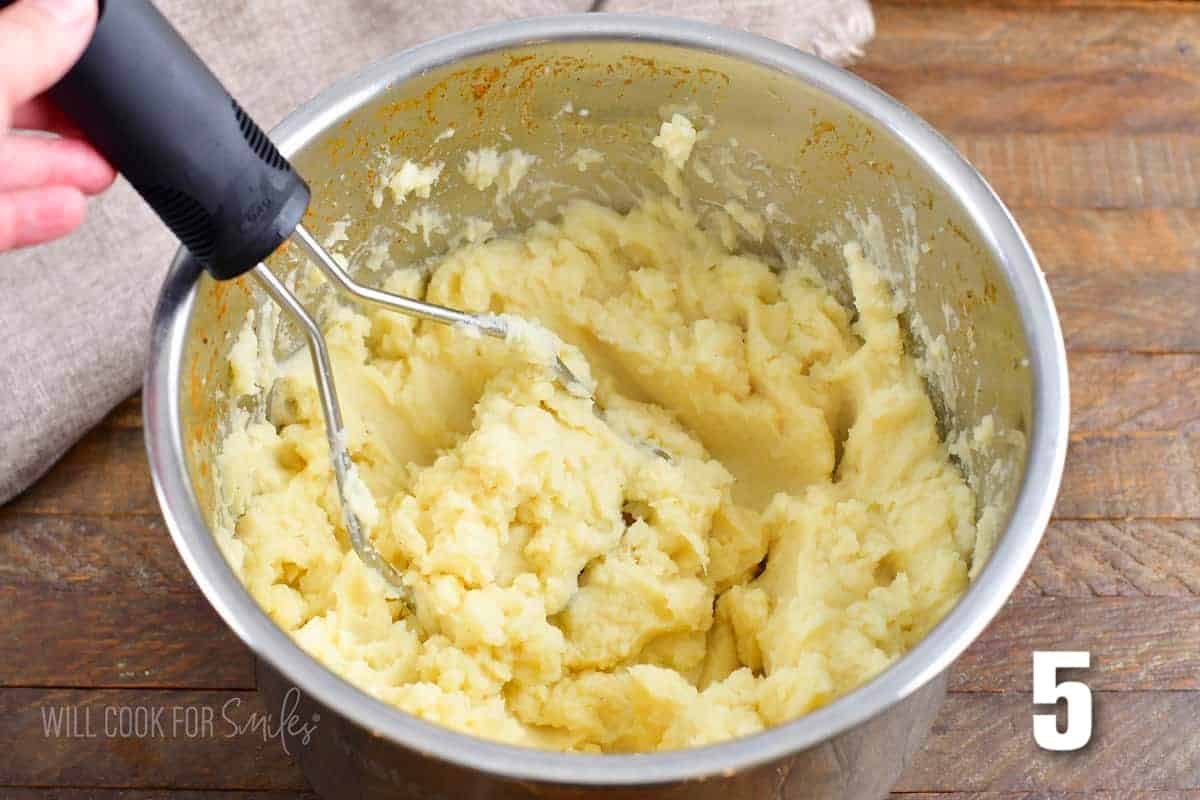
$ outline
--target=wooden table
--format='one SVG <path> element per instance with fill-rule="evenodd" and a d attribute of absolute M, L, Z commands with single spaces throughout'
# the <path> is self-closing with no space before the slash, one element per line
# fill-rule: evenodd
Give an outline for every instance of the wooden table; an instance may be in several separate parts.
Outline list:
<path fill-rule="evenodd" d="M 1200 325 L 1200 6 L 1171 2 L 960 4 L 888 2 L 877 5 L 878 37 L 858 69 L 952 137 L 1010 205 L 1040 256 L 1054 292 L 1071 356 L 1073 430 L 1066 474 L 1056 516 L 1025 580 L 999 618 L 952 669 L 951 694 L 926 746 L 896 787 L 898 797 L 945 800 L 1072 798 L 1200 800 Z M 259 706 L 251 656 L 200 596 L 171 544 L 157 509 L 143 452 L 138 400 L 124 403 L 41 482 L 0 514 L 0 797 L 28 800 L 251 797 L 309 797 L 301 774 L 272 738 L 233 732 L 221 713 L 243 724 Z M 1094 663 L 1087 677 L 1096 699 L 1096 733 L 1088 749 L 1067 755 L 1039 752 L 1031 738 L 1031 652 L 1035 649 L 1089 649 Z M 137 723 L 140 712 L 147 736 L 106 737 L 106 727 Z M 215 715 L 212 730 L 187 726 L 206 707 Z"/>

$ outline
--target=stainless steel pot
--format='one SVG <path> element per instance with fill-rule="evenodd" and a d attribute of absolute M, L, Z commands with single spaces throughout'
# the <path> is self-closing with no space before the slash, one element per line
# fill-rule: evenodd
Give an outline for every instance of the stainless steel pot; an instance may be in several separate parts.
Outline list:
<path fill-rule="evenodd" d="M 315 789 L 330 797 L 493 798 L 541 797 L 870 798 L 885 794 L 926 735 L 945 692 L 944 671 L 1000 609 L 1024 572 L 1048 521 L 1061 476 L 1068 431 L 1067 371 L 1062 337 L 1045 281 L 1022 234 L 984 180 L 934 131 L 895 101 L 848 73 L 767 39 L 705 25 L 660 18 L 589 15 L 519 21 L 451 36 L 386 59 L 325 91 L 278 126 L 273 137 L 312 184 L 316 200 L 309 223 L 318 228 L 348 213 L 352 239 L 389 222 L 369 203 L 380 148 L 422 158 L 433 152 L 450 164 L 434 198 L 446 209 L 494 217 L 494 207 L 464 190 L 455 173 L 463 151 L 503 139 L 540 157 L 532 186 L 542 194 L 498 227 L 518 227 L 553 212 L 564 197 L 580 194 L 627 206 L 640 188 L 661 181 L 648 168 L 646 144 L 663 114 L 682 107 L 710 116 L 717 134 L 695 151 L 729 181 L 752 180 L 746 203 L 770 213 L 762 252 L 804 258 L 841 286 L 839 238 L 861 238 L 908 302 L 906 320 L 947 434 L 964 446 L 956 449 L 981 496 L 998 509 L 998 542 L 962 600 L 918 646 L 873 681 L 822 709 L 761 734 L 701 749 L 653 754 L 597 756 L 536 751 L 478 740 L 411 717 L 364 694 L 311 659 L 263 613 L 227 566 L 210 532 L 217 506 L 210 459 L 222 431 L 229 337 L 258 299 L 247 284 L 215 284 L 181 254 L 170 269 L 153 322 L 153 348 L 144 391 L 147 445 L 160 503 L 178 549 L 212 605 L 259 658 L 261 689 L 274 709 L 292 686 L 300 691 L 302 719 L 319 712 L 320 724 L 307 743 L 291 743 Z M 565 160 L 580 145 L 604 152 L 607 168 L 582 175 Z M 440 248 L 403 235 L 391 251 L 394 258 L 419 258 Z M 998 430 L 987 447 L 972 448 L 968 432 L 988 413 Z M 700 200 L 722 198 L 722 193 L 692 174 L 688 183 Z"/>

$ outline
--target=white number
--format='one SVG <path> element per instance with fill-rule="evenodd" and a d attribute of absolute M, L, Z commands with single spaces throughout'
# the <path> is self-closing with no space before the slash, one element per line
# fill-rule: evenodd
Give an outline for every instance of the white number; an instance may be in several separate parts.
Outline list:
<path fill-rule="evenodd" d="M 1073 751 L 1084 747 L 1090 740 L 1092 733 L 1092 696 L 1088 685 L 1078 681 L 1058 681 L 1057 670 L 1071 668 L 1087 668 L 1090 664 L 1090 654 L 1086 651 L 1033 651 L 1033 704 L 1056 704 L 1059 699 L 1066 700 L 1067 712 L 1066 730 L 1059 732 L 1055 713 L 1035 714 L 1033 718 L 1033 736 L 1039 747 L 1052 751 Z"/>

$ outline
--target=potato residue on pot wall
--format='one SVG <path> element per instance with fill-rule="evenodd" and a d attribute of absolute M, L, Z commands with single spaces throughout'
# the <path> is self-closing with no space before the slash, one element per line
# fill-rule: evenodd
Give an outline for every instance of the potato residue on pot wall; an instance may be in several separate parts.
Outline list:
<path fill-rule="evenodd" d="M 406 575 L 417 601 L 414 616 L 356 556 L 346 540 L 313 382 L 305 356 L 274 366 L 248 323 L 233 354 L 234 384 L 248 392 L 273 387 L 268 414 L 237 416 L 219 458 L 222 492 L 237 524 L 217 534 L 232 565 L 259 602 L 303 647 L 348 681 L 412 714 L 481 736 L 536 747 L 591 751 L 642 751 L 695 746 L 758 731 L 805 713 L 869 680 L 922 638 L 963 593 L 975 538 L 975 499 L 938 436 L 934 413 L 912 358 L 905 352 L 890 287 L 856 242 L 842 248 L 856 309 L 845 308 L 810 271 L 776 271 L 703 224 L 684 196 L 648 198 L 625 214 L 583 201 L 521 233 L 469 241 L 446 255 L 431 272 L 400 268 L 386 279 L 387 289 L 456 307 L 535 318 L 570 343 L 560 354 L 578 373 L 590 369 L 607 423 L 539 366 L 500 343 L 387 312 L 336 307 L 326 313 L 325 330 L 345 411 L 350 451 L 380 513 L 369 532 L 379 550 Z M 671 120 L 672 158 L 688 159 Z M 632 442 L 649 441 L 672 454 L 662 460 Z"/>

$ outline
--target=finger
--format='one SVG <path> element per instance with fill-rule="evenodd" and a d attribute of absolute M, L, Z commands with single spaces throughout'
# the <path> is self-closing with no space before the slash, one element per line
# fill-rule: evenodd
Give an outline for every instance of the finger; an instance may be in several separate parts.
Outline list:
<path fill-rule="evenodd" d="M 21 0 L 0 12 L 0 108 L 12 109 L 39 95 L 58 81 L 74 63 L 85 48 L 95 24 L 97 9 L 96 0 Z"/>
<path fill-rule="evenodd" d="M 72 231 L 83 221 L 87 200 L 79 190 L 71 187 L 52 186 L 34 189 L 0 193 L 0 251 L 38 244 L 58 238 Z"/>
<path fill-rule="evenodd" d="M 34 99 L 14 109 L 10 126 L 16 129 L 46 131 L 72 138 L 84 138 L 83 134 L 73 122 L 58 107 L 43 96 Z"/>
<path fill-rule="evenodd" d="M 0 192 L 54 185 L 74 187 L 87 194 L 96 194 L 107 188 L 115 178 L 115 172 L 95 150 L 84 141 L 33 135 L 10 135 L 0 139 Z"/>

